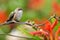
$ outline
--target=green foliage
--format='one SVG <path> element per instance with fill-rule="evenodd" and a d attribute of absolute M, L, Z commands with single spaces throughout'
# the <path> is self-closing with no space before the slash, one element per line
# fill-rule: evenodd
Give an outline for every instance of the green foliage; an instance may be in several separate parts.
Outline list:
<path fill-rule="evenodd" d="M 60 5 L 60 0 L 56 0 L 58 4 L 59 3 Z"/>

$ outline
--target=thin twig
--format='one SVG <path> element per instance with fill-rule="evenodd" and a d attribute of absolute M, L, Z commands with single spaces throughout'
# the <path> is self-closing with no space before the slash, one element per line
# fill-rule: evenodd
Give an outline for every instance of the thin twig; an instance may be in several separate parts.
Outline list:
<path fill-rule="evenodd" d="M 6 22 L 2 24 L 0 24 L 0 26 L 5 25 L 14 24 L 12 23 L 17 24 L 25 24 L 31 26 L 42 26 L 47 22 L 45 22 L 41 24 L 37 24 L 35 25 L 24 22 L 18 22 L 8 21 L 10 22 Z M 55 15 L 55 14 L 49 18 L 47 19 L 50 20 L 57 15 Z"/>

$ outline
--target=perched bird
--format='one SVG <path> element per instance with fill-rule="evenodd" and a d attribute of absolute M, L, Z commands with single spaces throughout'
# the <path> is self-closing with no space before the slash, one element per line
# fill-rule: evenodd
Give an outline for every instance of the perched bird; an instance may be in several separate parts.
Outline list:
<path fill-rule="evenodd" d="M 9 26 L 12 30 L 15 26 L 15 24 L 19 22 L 22 16 L 23 12 L 24 11 L 20 8 L 16 8 L 15 10 L 11 12 L 8 18 L 4 23 L 0 24 L 0 26 L 5 25 L 9 25 Z"/>
<path fill-rule="evenodd" d="M 23 10 L 19 8 L 17 8 L 12 12 L 11 13 L 9 16 L 8 20 L 5 22 L 11 22 L 9 21 L 14 22 L 19 22 L 22 16 L 23 12 Z"/>
<path fill-rule="evenodd" d="M 24 11 L 20 8 L 17 8 L 13 11 L 12 11 L 7 20 L 8 21 L 4 21 L 6 22 L 2 24 L 2 25 L 15 23 L 19 22 L 22 16 L 23 12 Z"/>

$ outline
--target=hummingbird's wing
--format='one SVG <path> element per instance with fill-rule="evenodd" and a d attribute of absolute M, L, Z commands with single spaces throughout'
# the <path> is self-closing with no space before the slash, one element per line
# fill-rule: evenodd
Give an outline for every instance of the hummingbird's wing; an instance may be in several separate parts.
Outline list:
<path fill-rule="evenodd" d="M 15 13 L 13 12 L 12 11 L 8 18 L 6 22 L 11 21 L 12 21 Z"/>

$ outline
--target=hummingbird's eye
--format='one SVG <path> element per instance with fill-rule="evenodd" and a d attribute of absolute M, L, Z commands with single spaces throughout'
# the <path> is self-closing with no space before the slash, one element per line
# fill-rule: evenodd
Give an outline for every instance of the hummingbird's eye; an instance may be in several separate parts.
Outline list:
<path fill-rule="evenodd" d="M 18 11 L 19 11 L 23 9 L 18 9 Z"/>

